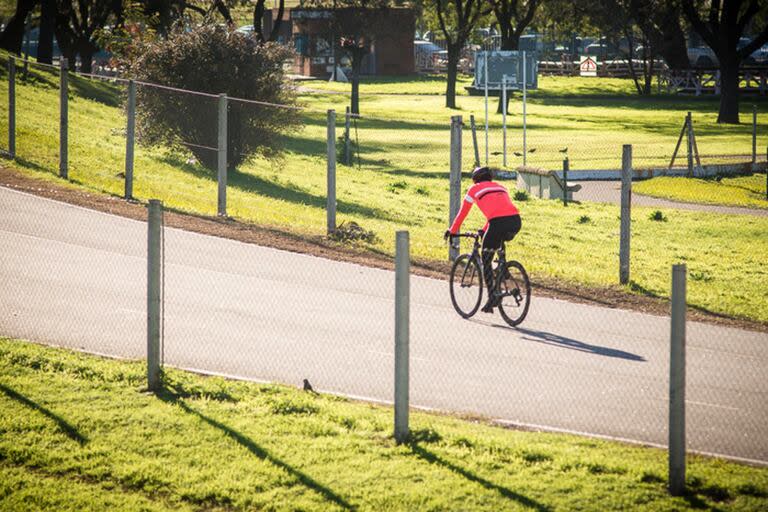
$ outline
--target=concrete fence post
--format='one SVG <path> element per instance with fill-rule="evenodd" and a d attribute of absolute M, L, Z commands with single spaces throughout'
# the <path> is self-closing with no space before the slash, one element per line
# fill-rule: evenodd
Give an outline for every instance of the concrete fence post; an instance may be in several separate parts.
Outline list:
<path fill-rule="evenodd" d="M 124 198 L 128 200 L 133 199 L 133 181 L 134 159 L 135 129 L 135 107 L 136 93 L 135 82 L 129 79 L 128 86 L 127 117 L 126 138 L 125 173 L 125 187 Z"/>
<path fill-rule="evenodd" d="M 396 251 L 395 274 L 396 281 L 395 324 L 395 417 L 394 434 L 397 443 L 407 442 L 409 435 L 409 290 L 409 232 L 399 230 L 396 234 Z"/>
<path fill-rule="evenodd" d="M 752 127 L 752 163 L 756 165 L 757 159 L 757 105 L 753 104 Z"/>
<path fill-rule="evenodd" d="M 692 116 L 691 112 L 688 112 L 686 118 L 687 147 L 687 169 L 689 178 L 694 176 L 694 169 L 693 160 L 694 156 L 693 151 L 693 135 Z"/>
<path fill-rule="evenodd" d="M 472 137 L 474 152 L 474 164 L 476 167 L 480 165 L 480 161 L 479 150 L 477 139 L 475 118 L 472 113 L 470 116 L 470 122 Z"/>
<path fill-rule="evenodd" d="M 344 151 L 345 165 L 351 165 L 351 147 L 350 138 L 351 118 L 350 107 L 347 105 L 345 115 L 345 122 L 344 145 Z"/>
<path fill-rule="evenodd" d="M 523 110 L 522 114 L 523 128 L 523 166 L 527 166 L 527 155 L 528 151 L 527 146 L 527 69 L 526 52 L 522 51 L 522 76 L 523 80 L 522 99 L 522 106 Z"/>
<path fill-rule="evenodd" d="M 60 144 L 59 167 L 59 174 L 61 178 L 68 179 L 68 59 L 62 58 L 60 62 Z"/>
<path fill-rule="evenodd" d="M 334 232 L 336 228 L 336 146 L 335 133 L 336 115 L 335 110 L 328 110 L 327 113 L 327 233 L 330 234 Z"/>
<path fill-rule="evenodd" d="M 218 142 L 217 146 L 218 152 L 217 168 L 218 172 L 218 189 L 217 212 L 218 216 L 226 217 L 227 213 L 227 171 L 228 163 L 227 159 L 228 147 L 227 123 L 228 123 L 227 114 L 228 102 L 227 95 L 222 93 L 218 99 Z"/>
<path fill-rule="evenodd" d="M 568 182 L 569 160 L 567 156 L 563 161 L 563 205 L 566 206 L 568 205 Z"/>
<path fill-rule="evenodd" d="M 669 394 L 669 489 L 672 495 L 677 496 L 682 495 L 685 491 L 685 479 L 686 467 L 685 454 L 686 450 L 685 429 L 685 372 L 686 306 L 686 264 L 677 264 L 672 269 L 671 312 L 671 338 Z"/>
<path fill-rule="evenodd" d="M 620 284 L 628 284 L 630 276 L 630 246 L 631 224 L 631 199 L 632 177 L 632 146 L 624 144 L 622 158 L 621 197 L 620 238 L 620 276 Z"/>
<path fill-rule="evenodd" d="M 461 199 L 461 174 L 462 152 L 462 116 L 453 116 L 451 119 L 451 136 L 450 159 L 449 190 L 449 225 L 453 222 L 459 211 Z M 458 256 L 458 251 L 451 243 L 449 246 L 449 260 L 452 261 Z"/>
<path fill-rule="evenodd" d="M 9 78 L 8 101 L 9 128 L 8 139 L 8 149 L 10 158 L 14 159 L 16 155 L 16 113 L 15 104 L 16 100 L 15 87 L 15 73 L 16 69 L 15 60 L 12 56 L 8 63 Z"/>
<path fill-rule="evenodd" d="M 503 143 L 503 166 L 506 170 L 507 164 L 507 76 L 505 73 L 502 77 L 502 121 Z"/>
<path fill-rule="evenodd" d="M 160 349 L 161 315 L 162 265 L 162 244 L 163 208 L 161 200 L 149 200 L 148 222 L 147 283 L 147 368 L 148 390 L 155 391 L 160 390 Z"/>
<path fill-rule="evenodd" d="M 485 104 L 485 165 L 488 166 L 489 154 L 489 125 L 488 102 L 489 93 L 488 84 L 488 53 L 487 49 L 484 53 L 484 82 Z"/>

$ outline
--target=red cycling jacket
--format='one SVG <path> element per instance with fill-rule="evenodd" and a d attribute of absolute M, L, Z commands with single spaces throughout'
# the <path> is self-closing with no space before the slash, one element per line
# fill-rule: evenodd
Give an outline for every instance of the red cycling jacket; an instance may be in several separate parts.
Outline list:
<path fill-rule="evenodd" d="M 493 218 L 518 215 L 519 211 L 515 205 L 511 202 L 508 191 L 501 185 L 492 181 L 483 181 L 475 184 L 469 188 L 465 197 L 461 208 L 450 229 L 451 234 L 458 234 L 462 224 L 469 212 L 473 204 L 477 205 L 488 221 Z M 487 221 L 483 229 L 486 232 L 489 225 Z"/>

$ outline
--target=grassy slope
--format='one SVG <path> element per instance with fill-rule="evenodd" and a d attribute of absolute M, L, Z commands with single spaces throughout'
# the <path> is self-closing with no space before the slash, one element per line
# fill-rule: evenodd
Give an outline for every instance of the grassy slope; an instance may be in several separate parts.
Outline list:
<path fill-rule="evenodd" d="M 137 362 L 116 362 L 0 337 L 0 509 L 69 510 L 218 510 L 332 510 L 354 508 L 365 510 L 623 510 L 639 508 L 647 510 L 760 510 L 768 506 L 768 470 L 691 456 L 688 461 L 689 496 L 673 499 L 665 492 L 666 456 L 664 451 L 571 436 L 513 431 L 448 417 L 414 412 L 411 419 L 415 442 L 399 447 L 391 439 L 392 409 L 326 396 L 315 396 L 288 387 L 227 381 L 170 370 L 168 391 L 156 396 L 142 391 L 144 366 Z"/>
<path fill-rule="evenodd" d="M 750 176 L 726 177 L 718 180 L 712 179 L 660 177 L 655 179 L 639 182 L 633 186 L 638 193 L 680 201 L 693 202 L 704 202 L 713 204 L 737 206 L 753 208 L 768 208 L 768 198 L 766 194 L 766 174 L 755 174 Z"/>
<path fill-rule="evenodd" d="M 373 95 L 364 99 L 364 109 L 372 116 L 402 121 L 362 120 L 353 134 L 360 142 L 361 168 L 339 165 L 337 179 L 338 223 L 354 220 L 381 238 L 370 248 L 392 254 L 395 230 L 410 229 L 413 255 L 420 258 L 442 259 L 447 252 L 440 237 L 447 223 L 448 186 L 446 173 L 448 146 L 447 115 L 438 96 L 412 98 Z M 666 297 L 669 289 L 669 265 L 685 260 L 696 277 L 689 284 L 690 304 L 721 313 L 768 321 L 768 275 L 757 255 L 768 252 L 768 219 L 666 210 L 667 223 L 651 222 L 648 208 L 634 208 L 632 289 Z M 305 115 L 306 128 L 286 137 L 286 154 L 280 159 L 255 158 L 229 177 L 229 214 L 242 220 L 289 229 L 299 233 L 323 233 L 325 224 L 325 107 L 344 108 L 342 95 L 308 95 L 303 99 L 315 112 Z M 515 244 L 514 253 L 535 275 L 547 275 L 593 285 L 611 285 L 617 281 L 618 207 L 609 205 L 586 204 L 563 207 L 553 200 L 521 202 L 525 229 Z M 552 135 L 550 144 L 561 145 L 560 132 L 587 140 L 614 140 L 616 150 L 627 135 L 619 128 L 632 118 L 633 137 L 653 139 L 676 137 L 676 118 L 693 105 L 714 117 L 712 102 L 673 105 L 668 102 L 643 103 L 629 97 L 593 100 L 563 97 L 551 105 L 544 103 L 532 108 L 538 131 Z M 124 117 L 113 89 L 75 78 L 70 106 L 70 178 L 78 185 L 113 194 L 123 195 Z M 137 148 L 134 196 L 144 199 L 157 197 L 173 208 L 211 215 L 217 210 L 215 174 L 185 160 L 189 157 L 182 151 Z M 51 85 L 56 79 L 38 75 L 34 84 L 18 85 L 18 167 L 48 179 L 56 179 L 58 134 L 58 92 Z M 722 135 L 712 135 L 726 148 L 738 145 L 737 128 L 722 128 Z M 466 226 L 480 226 L 480 215 L 473 211 Z M 0 140 L 4 140 L 8 120 L 0 117 Z M 470 167 L 471 149 L 465 144 L 465 167 Z M 461 103 L 465 107 L 482 100 L 462 97 Z M 7 80 L 1 80 L 0 95 L 5 94 Z M 604 122 L 583 121 L 598 115 Z"/>

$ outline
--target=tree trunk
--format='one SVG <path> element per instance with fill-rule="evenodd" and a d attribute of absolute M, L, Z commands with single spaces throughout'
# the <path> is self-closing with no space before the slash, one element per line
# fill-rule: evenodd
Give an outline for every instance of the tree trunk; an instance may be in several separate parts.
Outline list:
<path fill-rule="evenodd" d="M 519 45 L 520 35 L 510 28 L 508 28 L 508 33 L 506 36 L 503 32 L 502 35 L 500 50 L 505 51 L 515 51 L 519 49 Z"/>
<path fill-rule="evenodd" d="M 718 123 L 729 124 L 739 124 L 739 70 L 740 60 L 735 52 L 730 53 L 726 55 L 717 55 L 720 62 L 720 79 L 721 87 L 720 106 L 718 118 Z"/>
<path fill-rule="evenodd" d="M 446 107 L 454 109 L 456 108 L 456 86 L 458 69 L 459 51 L 460 46 L 454 45 L 449 45 L 447 50 L 448 52 L 447 81 L 446 92 Z"/>
<path fill-rule="evenodd" d="M 56 9 L 55 0 L 42 0 L 41 9 L 40 25 L 38 51 L 37 58 L 38 62 L 52 64 L 53 58 L 53 47 L 54 29 Z"/>
<path fill-rule="evenodd" d="M 499 97 L 496 114 L 501 114 L 504 112 L 503 109 L 503 102 L 504 104 L 503 97 L 501 90 L 499 93 Z M 508 114 L 508 106 L 509 104 L 512 91 L 508 88 L 506 94 L 506 111 Z"/>
<path fill-rule="evenodd" d="M 97 49 L 89 42 L 91 41 L 87 41 L 78 45 L 78 50 L 77 52 L 80 57 L 81 65 L 80 72 L 85 73 L 92 73 L 92 66 L 93 56 Z"/>
<path fill-rule="evenodd" d="M 26 20 L 29 13 L 32 12 L 37 2 L 28 0 L 17 0 L 17 4 L 16 11 L 3 32 L 0 36 L 0 48 L 4 49 L 15 54 L 20 55 L 24 36 Z"/>
<path fill-rule="evenodd" d="M 359 83 L 360 71 L 362 64 L 362 56 L 353 55 L 352 62 L 352 73 L 351 82 L 352 88 L 350 109 L 352 114 L 360 114 L 359 105 Z"/>

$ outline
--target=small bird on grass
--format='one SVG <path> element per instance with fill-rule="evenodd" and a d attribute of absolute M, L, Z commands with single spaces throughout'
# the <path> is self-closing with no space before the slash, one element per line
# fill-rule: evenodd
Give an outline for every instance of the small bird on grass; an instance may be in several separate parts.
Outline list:
<path fill-rule="evenodd" d="M 318 394 L 313 388 L 308 379 L 303 379 L 303 390 L 314 394 Z"/>

